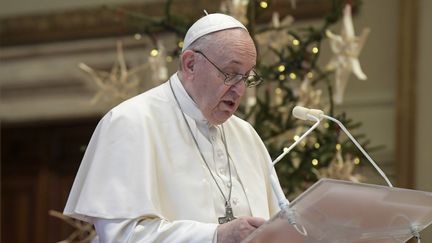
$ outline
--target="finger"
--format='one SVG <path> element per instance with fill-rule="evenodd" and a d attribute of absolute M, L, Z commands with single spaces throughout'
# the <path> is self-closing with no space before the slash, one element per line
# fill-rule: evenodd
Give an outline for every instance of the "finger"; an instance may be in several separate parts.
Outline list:
<path fill-rule="evenodd" d="M 260 227 L 261 225 L 265 223 L 265 220 L 263 218 L 253 217 L 248 217 L 250 218 L 246 218 L 246 219 L 250 225 L 256 228 Z"/>

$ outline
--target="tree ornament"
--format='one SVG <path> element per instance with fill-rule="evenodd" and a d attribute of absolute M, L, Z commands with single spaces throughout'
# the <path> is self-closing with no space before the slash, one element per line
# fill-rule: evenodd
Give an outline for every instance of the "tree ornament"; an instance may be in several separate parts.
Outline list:
<path fill-rule="evenodd" d="M 325 167 L 315 171 L 318 178 L 330 178 L 344 180 L 349 180 L 355 182 L 361 182 L 364 178 L 359 174 L 354 172 L 355 166 L 355 161 L 351 159 L 344 160 L 342 154 L 342 149 L 338 149 L 333 159 L 330 163 L 328 167 Z"/>
<path fill-rule="evenodd" d="M 61 220 L 74 228 L 74 232 L 69 235 L 66 239 L 59 242 L 57 243 L 86 243 L 91 242 L 94 237 L 96 236 L 96 232 L 92 224 L 72 218 L 54 210 L 49 210 L 49 215 L 60 219 Z"/>
<path fill-rule="evenodd" d="M 278 12 L 274 12 L 272 16 L 272 20 L 270 24 L 268 24 L 268 30 L 267 30 L 255 35 L 255 39 L 257 40 L 258 44 L 262 49 L 263 53 L 267 52 L 271 48 L 277 50 L 279 50 L 290 44 L 294 38 L 285 30 L 294 23 L 294 18 L 290 15 L 285 16 L 281 22 L 280 20 Z"/>
<path fill-rule="evenodd" d="M 104 101 L 109 103 L 116 104 L 138 93 L 140 82 L 136 74 L 140 70 L 147 66 L 146 64 L 138 66 L 129 70 L 127 68 L 122 47 L 122 43 L 118 40 L 117 45 L 117 59 L 110 72 L 102 71 L 104 70 L 95 70 L 84 63 L 79 63 L 79 68 L 88 74 L 97 86 L 98 90 L 91 101 L 92 104 L 100 101 Z"/>
<path fill-rule="evenodd" d="M 343 96 L 351 71 L 355 74 L 358 79 L 366 81 L 367 77 L 363 72 L 359 62 L 358 57 L 370 31 L 369 28 L 364 28 L 360 37 L 355 36 L 351 13 L 351 7 L 348 3 L 344 9 L 342 30 L 340 35 L 333 34 L 331 31 L 327 30 L 326 34 L 330 41 L 330 46 L 334 55 L 327 66 L 327 70 L 335 70 L 335 89 L 333 97 L 335 103 L 341 104 L 343 100 Z"/>
<path fill-rule="evenodd" d="M 250 22 L 249 21 L 247 17 L 247 9 L 249 2 L 249 0 L 226 0 L 221 2 L 220 10 L 224 13 L 230 15 L 235 18 L 243 24 L 246 25 Z"/>
<path fill-rule="evenodd" d="M 157 47 L 157 53 L 154 55 L 150 55 L 148 59 L 149 65 L 150 65 L 151 75 L 151 80 L 153 85 L 155 86 L 167 80 L 168 78 L 168 69 L 166 63 L 167 58 L 165 46 L 163 45 L 162 41 L 158 40 L 156 43 Z"/>
<path fill-rule="evenodd" d="M 296 9 L 296 4 L 297 0 L 290 0 L 291 7 L 292 9 Z"/>
<path fill-rule="evenodd" d="M 315 89 L 311 84 L 310 80 L 306 77 L 305 77 L 300 86 L 298 90 L 298 98 L 297 105 L 305 107 L 320 109 L 322 105 L 321 100 L 322 90 L 320 89 Z"/>

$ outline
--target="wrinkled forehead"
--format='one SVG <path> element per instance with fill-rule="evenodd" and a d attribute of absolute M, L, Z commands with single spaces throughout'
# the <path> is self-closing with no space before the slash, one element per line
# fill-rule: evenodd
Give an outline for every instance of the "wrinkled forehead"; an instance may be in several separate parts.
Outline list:
<path fill-rule="evenodd" d="M 237 55 L 242 54 L 249 56 L 256 56 L 256 50 L 255 45 L 253 41 L 248 32 L 239 28 L 234 29 L 229 29 L 214 33 L 214 36 L 206 43 L 205 48 L 206 49 L 217 54 L 222 54 L 225 56 Z"/>
<path fill-rule="evenodd" d="M 201 45 L 202 49 L 206 54 L 208 56 L 219 65 L 219 67 L 227 71 L 226 68 L 233 68 L 232 72 L 245 73 L 255 66 L 256 62 L 256 51 L 254 43 L 248 32 L 244 31 L 241 29 L 234 29 L 230 30 L 226 30 L 216 33 L 212 38 L 208 40 L 208 45 Z"/>

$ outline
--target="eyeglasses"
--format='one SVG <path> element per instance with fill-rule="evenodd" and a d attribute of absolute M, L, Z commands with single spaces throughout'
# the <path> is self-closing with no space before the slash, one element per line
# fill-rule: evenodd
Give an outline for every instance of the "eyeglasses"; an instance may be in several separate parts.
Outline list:
<path fill-rule="evenodd" d="M 241 81 L 245 81 L 246 87 L 253 87 L 259 85 L 263 80 L 256 72 L 256 71 L 252 69 L 249 73 L 244 75 L 240 74 L 233 74 L 225 73 L 204 54 L 200 51 L 196 50 L 193 51 L 200 54 L 204 57 L 204 58 L 216 68 L 220 73 L 224 75 L 224 84 L 230 86 L 234 85 Z"/>

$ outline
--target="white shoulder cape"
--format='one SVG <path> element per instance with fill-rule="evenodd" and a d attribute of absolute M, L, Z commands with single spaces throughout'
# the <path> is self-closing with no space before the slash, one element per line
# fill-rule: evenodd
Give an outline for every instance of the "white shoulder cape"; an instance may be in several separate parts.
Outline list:
<path fill-rule="evenodd" d="M 165 83 L 151 90 L 126 101 L 114 108 L 102 118 L 94 132 L 83 159 L 71 190 L 64 213 L 73 217 L 90 222 L 92 217 L 111 219 L 130 219 L 146 216 L 155 216 L 168 220 L 194 220 L 206 223 L 217 223 L 217 218 L 215 214 L 210 183 L 212 182 L 191 137 L 167 83 Z M 269 170 L 270 158 L 261 140 L 250 124 L 233 115 L 224 125 L 227 143 L 232 159 L 244 188 L 253 216 L 267 219 L 279 210 L 272 193 L 268 174 Z"/>

